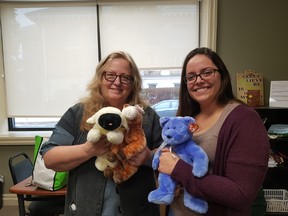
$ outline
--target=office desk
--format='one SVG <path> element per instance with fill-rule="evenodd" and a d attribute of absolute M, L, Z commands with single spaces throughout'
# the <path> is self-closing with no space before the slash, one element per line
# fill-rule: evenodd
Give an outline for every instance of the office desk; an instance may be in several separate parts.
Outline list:
<path fill-rule="evenodd" d="M 66 194 L 66 187 L 56 191 L 50 191 L 38 188 L 32 185 L 31 184 L 32 176 L 31 176 L 15 185 L 10 188 L 9 191 L 11 193 L 17 194 L 18 199 L 19 213 L 20 216 L 25 216 L 25 207 L 24 203 L 26 199 L 28 201 L 39 200 L 37 201 L 45 200 L 49 200 L 49 196 L 65 196 Z"/>

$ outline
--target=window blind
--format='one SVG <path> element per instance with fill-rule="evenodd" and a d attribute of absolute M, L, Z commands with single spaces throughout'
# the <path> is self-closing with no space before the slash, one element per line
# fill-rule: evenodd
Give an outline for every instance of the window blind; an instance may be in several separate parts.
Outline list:
<path fill-rule="evenodd" d="M 1 5 L 1 15 L 6 95 L 6 101 L 8 117 L 59 117 L 85 93 L 86 84 L 93 76 L 98 61 L 98 32 L 100 37 L 101 56 L 103 57 L 115 50 L 125 50 L 132 55 L 140 69 L 168 69 L 181 67 L 184 58 L 189 51 L 199 45 L 199 1 L 151 1 L 120 3 L 123 1 L 108 1 L 108 3 L 101 3 L 99 7 L 99 16 L 100 32 L 97 31 L 97 12 L 95 3 L 86 3 L 82 3 L 48 4 L 9 4 Z M 208 23 L 200 23 L 205 26 Z"/>
<path fill-rule="evenodd" d="M 186 55 L 190 50 L 199 46 L 199 2 L 195 1 L 177 2 L 177 1 L 165 3 L 157 1 L 144 4 L 134 3 L 126 4 L 116 3 L 109 5 L 103 4 L 100 8 L 100 32 L 102 44 L 101 45 L 104 56 L 116 49 L 126 50 L 133 56 L 139 68 L 180 68 Z"/>
<path fill-rule="evenodd" d="M 98 61 L 96 24 L 97 20 L 95 6 L 58 6 L 54 7 L 38 5 L 18 6 L 10 5 L 1 8 L 2 34 L 3 38 L 4 64 L 8 117 L 54 117 L 62 115 L 66 109 L 75 103 L 84 94 L 86 85 L 93 75 Z"/>

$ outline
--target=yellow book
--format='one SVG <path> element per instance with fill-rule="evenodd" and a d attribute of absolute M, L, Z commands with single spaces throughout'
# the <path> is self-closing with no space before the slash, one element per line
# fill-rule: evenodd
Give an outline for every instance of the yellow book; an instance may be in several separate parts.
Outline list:
<path fill-rule="evenodd" d="M 261 73 L 256 73 L 255 71 L 251 70 L 245 70 L 244 72 L 238 73 L 237 74 L 237 98 L 239 99 L 250 106 L 255 107 L 264 105 L 264 100 L 263 79 L 263 74 Z"/>

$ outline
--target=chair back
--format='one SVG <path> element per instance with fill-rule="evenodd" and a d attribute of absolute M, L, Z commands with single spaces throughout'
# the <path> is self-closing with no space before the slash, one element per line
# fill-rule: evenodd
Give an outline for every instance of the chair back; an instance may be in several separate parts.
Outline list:
<path fill-rule="evenodd" d="M 13 183 L 16 184 L 32 175 L 33 169 L 33 165 L 29 157 L 26 153 L 22 152 L 19 153 L 9 158 L 9 167 L 12 177 Z"/>
<path fill-rule="evenodd" d="M 25 215 L 29 216 L 31 214 L 26 210 L 24 202 L 29 201 L 30 203 L 28 208 L 30 212 L 32 211 L 34 216 L 35 215 L 49 215 L 57 216 L 64 213 L 65 200 L 65 196 L 48 197 L 42 196 L 37 196 L 21 194 L 17 194 L 18 200 L 19 215 Z M 23 152 L 21 152 L 9 158 L 9 167 L 14 185 L 24 180 L 32 175 L 33 169 L 33 164 L 27 154 Z"/>

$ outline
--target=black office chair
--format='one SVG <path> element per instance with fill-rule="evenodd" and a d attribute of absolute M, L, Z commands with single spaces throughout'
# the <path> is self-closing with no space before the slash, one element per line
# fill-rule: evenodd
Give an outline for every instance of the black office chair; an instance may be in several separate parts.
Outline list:
<path fill-rule="evenodd" d="M 29 215 L 34 216 L 34 214 L 55 216 L 57 215 L 64 214 L 64 210 L 65 198 L 64 196 L 56 197 L 45 197 L 17 194 L 18 199 L 19 215 L 22 216 Z M 33 169 L 33 165 L 29 157 L 26 153 L 22 152 L 9 158 L 9 167 L 14 185 L 22 181 L 32 175 Z M 28 207 L 32 214 L 26 210 L 25 205 L 25 201 L 31 201 Z M 24 199 L 24 202 L 20 201 Z"/>

